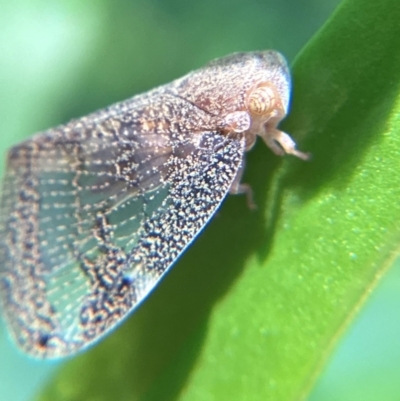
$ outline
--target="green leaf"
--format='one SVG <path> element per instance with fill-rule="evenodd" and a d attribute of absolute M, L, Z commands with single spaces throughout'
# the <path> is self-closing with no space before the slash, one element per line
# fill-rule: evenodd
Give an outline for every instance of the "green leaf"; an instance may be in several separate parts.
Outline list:
<path fill-rule="evenodd" d="M 301 142 L 301 149 L 311 151 L 314 157 L 309 163 L 293 160 L 280 161 L 261 145 L 250 155 L 246 179 L 253 187 L 259 211 L 254 214 L 246 209 L 244 199 L 231 197 L 204 233 L 144 305 L 125 325 L 97 347 L 71 361 L 41 396 L 41 400 L 226 400 L 296 400 L 307 394 L 339 336 L 397 253 L 400 236 L 400 160 L 399 156 L 400 102 L 400 3 L 396 0 L 367 1 L 349 0 L 344 2 L 318 35 L 314 37 L 296 60 L 293 70 L 295 86 L 292 113 L 283 127 Z"/>

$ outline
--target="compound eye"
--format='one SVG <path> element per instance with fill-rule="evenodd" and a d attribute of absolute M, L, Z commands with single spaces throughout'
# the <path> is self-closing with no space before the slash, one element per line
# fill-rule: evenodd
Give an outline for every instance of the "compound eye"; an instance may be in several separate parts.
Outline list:
<path fill-rule="evenodd" d="M 255 115 L 263 115 L 271 112 L 275 107 L 277 102 L 276 93 L 272 87 L 268 86 L 262 86 L 255 89 L 250 93 L 247 101 L 247 105 L 250 112 Z"/>

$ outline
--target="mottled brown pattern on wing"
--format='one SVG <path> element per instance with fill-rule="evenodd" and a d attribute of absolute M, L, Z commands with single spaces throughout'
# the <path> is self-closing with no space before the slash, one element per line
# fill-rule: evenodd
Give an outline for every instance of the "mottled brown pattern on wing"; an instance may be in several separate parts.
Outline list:
<path fill-rule="evenodd" d="M 209 64 L 205 67 L 171 83 L 53 129 L 38 134 L 11 149 L 9 153 L 0 209 L 0 298 L 6 321 L 15 340 L 22 350 L 36 357 L 60 357 L 74 353 L 93 343 L 114 327 L 139 304 L 207 223 L 229 191 L 244 192 L 238 181 L 242 173 L 244 151 L 253 144 L 258 133 L 278 154 L 282 150 L 275 142 L 284 134 L 274 128 L 287 111 L 290 85 L 287 67 L 282 57 L 273 51 L 234 55 Z M 269 110 L 261 116 L 253 116 L 246 107 L 246 101 L 250 92 L 267 81 L 279 98 L 279 110 Z M 289 140 L 284 151 L 294 149 Z M 265 129 L 267 121 L 272 128 Z"/>

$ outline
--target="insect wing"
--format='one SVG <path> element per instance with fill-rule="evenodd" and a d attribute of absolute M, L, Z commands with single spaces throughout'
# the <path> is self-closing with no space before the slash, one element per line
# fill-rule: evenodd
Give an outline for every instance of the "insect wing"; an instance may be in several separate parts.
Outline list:
<path fill-rule="evenodd" d="M 17 343 L 23 351 L 37 357 L 57 358 L 74 353 L 97 340 L 116 325 L 141 302 L 212 216 L 227 193 L 242 163 L 244 150 L 244 139 L 224 136 L 214 130 L 158 134 L 151 126 L 144 134 L 142 125 L 138 128 L 135 119 L 110 119 L 102 121 L 102 129 L 98 130 L 95 124 L 76 124 L 66 132 L 64 128 L 38 135 L 12 149 L 9 154 L 8 166 L 4 182 L 0 215 L 0 297 L 6 320 Z"/>

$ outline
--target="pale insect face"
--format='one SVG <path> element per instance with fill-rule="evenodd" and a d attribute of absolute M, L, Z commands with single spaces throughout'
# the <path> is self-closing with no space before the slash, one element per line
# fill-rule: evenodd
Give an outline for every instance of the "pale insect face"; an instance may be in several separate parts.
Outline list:
<path fill-rule="evenodd" d="M 250 113 L 256 116 L 268 116 L 275 110 L 278 101 L 276 91 L 270 85 L 266 84 L 264 86 L 260 86 L 252 90 L 249 95 L 246 102 Z M 283 114 L 283 109 L 280 113 Z"/>
<path fill-rule="evenodd" d="M 235 54 L 213 62 L 173 82 L 58 127 L 39 133 L 9 150 L 0 206 L 0 301 L 8 328 L 17 344 L 25 352 L 38 358 L 58 358 L 73 354 L 91 345 L 115 327 L 141 303 L 207 223 L 228 193 L 248 192 L 240 180 L 243 169 L 245 150 L 252 146 L 258 134 L 276 154 L 289 153 L 304 159 L 308 156 L 297 150 L 291 137 L 275 127 L 288 111 L 290 84 L 288 68 L 282 56 L 272 51 Z"/>

